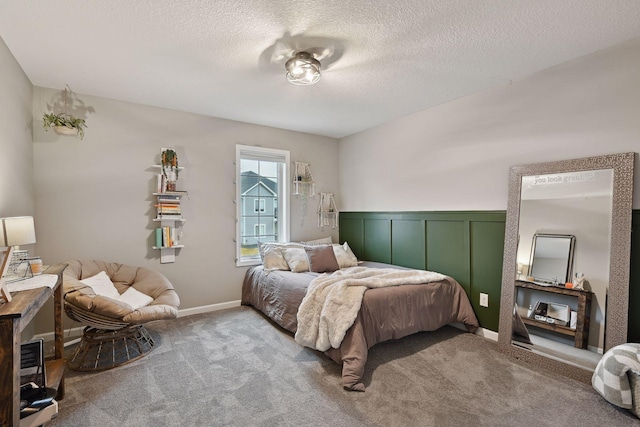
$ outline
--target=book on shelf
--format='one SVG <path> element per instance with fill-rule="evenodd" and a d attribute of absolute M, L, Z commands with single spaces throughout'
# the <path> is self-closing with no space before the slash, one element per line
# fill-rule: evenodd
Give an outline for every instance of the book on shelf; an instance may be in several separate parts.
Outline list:
<path fill-rule="evenodd" d="M 168 213 L 164 212 L 166 213 L 158 213 L 157 219 L 162 220 L 182 220 L 182 217 L 180 213 L 170 214 L 172 213 Z"/>
<path fill-rule="evenodd" d="M 163 243 L 162 230 L 162 228 L 156 228 L 155 233 L 155 246 L 159 248 L 162 247 Z"/>
<path fill-rule="evenodd" d="M 170 227 L 166 226 L 167 227 L 163 227 L 163 240 L 164 238 L 163 244 L 164 242 L 163 247 L 172 247 L 173 245 L 171 238 L 171 232 Z"/>
<path fill-rule="evenodd" d="M 165 189 L 165 181 L 164 177 L 162 173 L 158 174 L 157 175 L 157 179 L 156 192 L 159 193 L 163 193 Z"/>
<path fill-rule="evenodd" d="M 181 212 L 182 211 L 178 208 L 179 209 L 163 208 L 158 207 L 157 210 L 158 214 L 180 214 Z"/>

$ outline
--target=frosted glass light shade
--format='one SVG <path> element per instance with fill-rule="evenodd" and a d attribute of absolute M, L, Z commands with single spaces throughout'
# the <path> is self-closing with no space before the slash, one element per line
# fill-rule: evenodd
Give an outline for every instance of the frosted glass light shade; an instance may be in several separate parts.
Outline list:
<path fill-rule="evenodd" d="M 33 217 L 27 216 L 22 217 L 11 217 L 2 219 L 2 232 L 0 235 L 0 246 L 16 246 L 36 243 L 34 221 Z"/>
<path fill-rule="evenodd" d="M 316 83 L 321 78 L 320 69 L 321 65 L 319 61 L 314 58 L 313 55 L 307 52 L 297 52 L 294 56 L 286 62 L 285 67 L 287 71 L 286 76 L 288 81 L 293 84 L 300 85 L 310 85 Z"/>

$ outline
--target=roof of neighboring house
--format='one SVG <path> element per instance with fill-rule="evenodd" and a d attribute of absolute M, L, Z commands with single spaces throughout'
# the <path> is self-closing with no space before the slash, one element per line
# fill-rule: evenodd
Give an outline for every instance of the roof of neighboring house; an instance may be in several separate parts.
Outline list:
<path fill-rule="evenodd" d="M 265 186 L 272 192 L 277 195 L 277 183 L 270 179 L 262 176 L 252 171 L 248 171 L 241 174 L 241 194 L 244 194 L 252 188 L 261 183 Z"/>

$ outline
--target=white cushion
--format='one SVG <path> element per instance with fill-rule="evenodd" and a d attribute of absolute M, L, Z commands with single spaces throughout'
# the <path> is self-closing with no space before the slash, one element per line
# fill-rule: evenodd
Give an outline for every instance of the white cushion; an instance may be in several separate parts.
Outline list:
<path fill-rule="evenodd" d="M 358 265 L 358 261 L 356 256 L 354 255 L 347 242 L 342 245 L 336 244 L 332 245 L 336 259 L 340 268 L 352 267 Z"/>
<path fill-rule="evenodd" d="M 139 291 L 132 287 L 129 287 L 123 294 L 119 295 L 116 299 L 130 306 L 132 310 L 135 310 L 142 307 L 149 305 L 153 300 L 153 298 Z"/>
<path fill-rule="evenodd" d="M 278 242 L 259 242 L 259 252 L 261 260 L 264 264 L 264 258 L 265 250 L 272 247 L 284 249 L 283 248 L 295 247 L 298 248 L 303 248 L 303 245 L 299 243 L 291 242 L 282 243 Z"/>
<path fill-rule="evenodd" d="M 97 274 L 88 278 L 80 280 L 80 282 L 86 285 L 91 287 L 96 295 L 100 295 L 114 299 L 118 299 L 120 295 L 117 289 L 112 282 L 106 272 L 102 271 Z"/>
<path fill-rule="evenodd" d="M 309 266 L 307 256 L 305 250 L 302 248 L 285 248 L 282 252 L 284 257 L 288 264 L 291 271 L 294 272 L 302 272 L 309 271 Z"/>
<path fill-rule="evenodd" d="M 263 265 L 264 269 L 268 271 L 275 270 L 289 270 L 289 266 L 282 254 L 283 248 L 278 246 L 270 245 L 265 245 L 263 248 L 263 257 L 262 255 Z"/>

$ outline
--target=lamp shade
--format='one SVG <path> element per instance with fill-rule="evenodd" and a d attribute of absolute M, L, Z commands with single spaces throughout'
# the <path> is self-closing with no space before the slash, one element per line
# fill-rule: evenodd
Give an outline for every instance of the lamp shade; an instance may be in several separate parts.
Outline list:
<path fill-rule="evenodd" d="M 34 220 L 32 216 L 26 216 L 22 217 L 11 217 L 2 219 L 2 232 L 0 235 L 0 246 L 16 246 L 36 243 Z"/>

